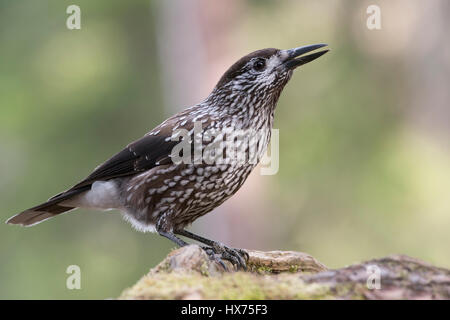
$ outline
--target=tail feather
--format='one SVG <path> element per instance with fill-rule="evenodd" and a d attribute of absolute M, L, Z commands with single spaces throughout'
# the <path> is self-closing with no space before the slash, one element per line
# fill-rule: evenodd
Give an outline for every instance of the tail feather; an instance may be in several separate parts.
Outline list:
<path fill-rule="evenodd" d="M 79 189 L 69 190 L 65 192 L 59 194 L 51 198 L 46 202 L 34 207 L 24 211 L 8 219 L 5 223 L 12 224 L 16 224 L 24 226 L 31 226 L 37 224 L 62 213 L 75 209 L 75 207 L 70 207 L 59 205 L 61 202 L 71 198 L 76 195 L 80 194 L 90 188 L 90 185 Z"/>

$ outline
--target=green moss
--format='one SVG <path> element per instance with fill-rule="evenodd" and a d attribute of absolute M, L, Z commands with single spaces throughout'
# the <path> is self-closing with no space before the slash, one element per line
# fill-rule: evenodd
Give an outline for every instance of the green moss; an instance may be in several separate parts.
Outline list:
<path fill-rule="evenodd" d="M 297 265 L 291 265 L 289 268 L 289 272 L 293 273 L 297 273 L 299 268 L 299 266 Z"/>
<path fill-rule="evenodd" d="M 209 276 L 209 274 L 208 265 L 206 261 L 204 262 L 203 262 L 200 268 L 200 273 L 204 276 Z"/>
<path fill-rule="evenodd" d="M 170 272 L 171 270 L 170 261 L 167 259 L 165 260 L 161 263 L 158 265 L 157 272 Z"/>
<path fill-rule="evenodd" d="M 268 261 L 249 264 L 249 272 L 225 272 L 209 259 L 203 251 L 191 246 L 174 252 L 147 275 L 142 278 L 132 287 L 124 291 L 119 299 L 234 299 L 238 300 L 259 299 L 366 299 L 378 298 L 370 293 L 364 279 L 366 263 L 332 271 L 330 275 L 326 273 L 321 276 L 305 276 L 304 270 L 311 272 L 311 268 L 304 268 L 302 264 L 297 264 L 293 261 L 285 264 L 280 268 L 280 264 L 274 264 Z M 408 261 L 385 258 L 384 260 L 373 260 L 369 264 L 381 264 L 389 271 L 384 275 L 399 289 L 408 293 L 408 283 L 411 283 L 411 272 L 422 277 L 434 277 L 436 268 L 430 271 L 428 266 Z M 436 284 L 430 297 L 448 297 L 445 285 Z M 409 297 L 405 292 L 395 293 L 400 297 Z M 392 297 L 391 291 L 384 294 L 388 298 Z M 443 269 L 443 275 L 449 272 Z M 376 294 L 383 294 L 382 290 Z"/>
<path fill-rule="evenodd" d="M 144 277 L 134 286 L 124 291 L 119 299 L 177 299 L 188 298 L 192 295 L 196 295 L 204 299 L 236 299 L 241 300 L 258 299 L 327 299 L 332 298 L 326 285 L 310 284 L 304 283 L 299 277 L 292 274 L 274 275 L 260 275 L 242 272 L 226 273 L 218 277 L 209 277 L 202 274 L 194 273 L 183 273 L 173 272 L 169 274 L 162 273 L 152 274 Z"/>
<path fill-rule="evenodd" d="M 255 267 L 251 269 L 259 274 L 271 274 L 272 272 L 272 268 L 265 266 L 253 266 Z"/>

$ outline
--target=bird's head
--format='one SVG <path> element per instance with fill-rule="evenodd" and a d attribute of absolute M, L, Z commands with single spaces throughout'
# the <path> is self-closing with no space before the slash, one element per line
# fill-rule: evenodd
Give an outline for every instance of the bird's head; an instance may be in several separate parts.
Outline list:
<path fill-rule="evenodd" d="M 295 68 L 314 60 L 326 53 L 329 50 L 323 50 L 305 56 L 305 54 L 326 46 L 326 44 L 315 44 L 291 49 L 283 50 L 272 48 L 263 49 L 251 53 L 241 58 L 227 70 L 216 85 L 216 90 L 225 91 L 229 93 L 236 93 L 266 95 L 274 94 L 279 95 L 284 86 L 289 80 Z"/>

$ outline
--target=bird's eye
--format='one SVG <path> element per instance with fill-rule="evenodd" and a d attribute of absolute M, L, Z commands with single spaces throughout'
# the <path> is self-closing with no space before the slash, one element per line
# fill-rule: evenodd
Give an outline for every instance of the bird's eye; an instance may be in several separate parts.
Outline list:
<path fill-rule="evenodd" d="M 266 64 L 264 59 L 259 59 L 255 61 L 253 65 L 253 69 L 257 71 L 261 71 L 265 68 Z"/>

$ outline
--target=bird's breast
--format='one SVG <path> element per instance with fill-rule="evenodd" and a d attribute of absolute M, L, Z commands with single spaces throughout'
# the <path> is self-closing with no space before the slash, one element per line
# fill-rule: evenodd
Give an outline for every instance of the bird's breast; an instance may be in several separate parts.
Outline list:
<path fill-rule="evenodd" d="M 221 164 L 217 165 L 195 164 L 174 164 L 150 170 L 132 178 L 123 186 L 122 201 L 127 215 L 132 216 L 143 223 L 154 224 L 162 214 L 168 214 L 168 220 L 190 223 L 198 217 L 212 210 L 234 194 L 242 185 L 256 164 Z"/>

